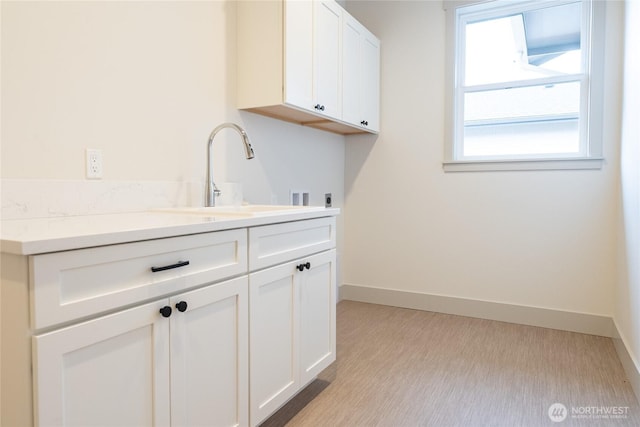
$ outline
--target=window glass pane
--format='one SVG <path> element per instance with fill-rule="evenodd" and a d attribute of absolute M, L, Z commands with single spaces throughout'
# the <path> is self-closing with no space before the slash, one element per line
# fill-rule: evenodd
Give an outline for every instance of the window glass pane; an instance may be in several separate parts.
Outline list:
<path fill-rule="evenodd" d="M 480 157 L 489 156 L 494 157 L 507 156 L 511 158 L 525 157 L 529 156 L 537 158 L 562 154 L 562 156 L 580 155 L 579 130 L 579 119 L 558 120 L 487 125 L 464 126 L 464 140 L 463 157 Z"/>
<path fill-rule="evenodd" d="M 464 121 L 465 125 L 480 123 L 512 122 L 525 120 L 540 120 L 554 118 L 578 118 L 580 109 L 580 82 L 570 82 L 548 85 L 544 85 L 464 93 Z"/>
<path fill-rule="evenodd" d="M 557 75 L 582 73 L 582 66 L 580 39 L 581 17 L 581 2 L 542 8 L 490 19 L 468 22 L 465 26 L 465 52 L 464 65 L 465 86 L 532 79 Z"/>

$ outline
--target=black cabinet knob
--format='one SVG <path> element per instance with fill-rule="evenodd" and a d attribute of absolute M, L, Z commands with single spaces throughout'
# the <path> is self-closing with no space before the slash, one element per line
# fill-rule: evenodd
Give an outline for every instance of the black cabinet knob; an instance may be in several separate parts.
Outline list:
<path fill-rule="evenodd" d="M 360 124 L 364 126 L 368 126 L 368 121 L 363 120 L 363 121 L 360 122 Z"/>
<path fill-rule="evenodd" d="M 323 105 L 321 105 L 320 110 L 323 111 L 325 110 L 325 106 Z"/>
<path fill-rule="evenodd" d="M 181 301 L 176 304 L 176 308 L 177 308 L 179 312 L 185 312 L 187 309 L 188 305 L 186 301 Z"/>
<path fill-rule="evenodd" d="M 163 306 L 159 311 L 162 316 L 166 318 L 170 317 L 172 312 L 172 311 L 171 307 L 167 306 Z"/>
<path fill-rule="evenodd" d="M 320 104 L 317 104 L 313 107 L 317 110 L 320 110 L 320 106 L 321 108 Z"/>
<path fill-rule="evenodd" d="M 310 262 L 306 262 L 298 265 L 296 267 L 300 272 L 304 271 L 305 268 L 310 270 L 311 266 Z"/>

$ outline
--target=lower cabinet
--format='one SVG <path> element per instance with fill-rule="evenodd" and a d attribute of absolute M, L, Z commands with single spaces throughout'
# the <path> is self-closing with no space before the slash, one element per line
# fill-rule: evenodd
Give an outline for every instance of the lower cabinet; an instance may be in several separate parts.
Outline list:
<path fill-rule="evenodd" d="M 191 425 L 230 426 L 248 424 L 248 278 L 243 276 L 67 327 L 33 337 L 36 425 L 84 426 L 88 425 L 183 426 Z"/>
<path fill-rule="evenodd" d="M 290 399 L 336 359 L 335 314 L 335 277 L 336 253 L 335 249 L 249 274 L 250 322 L 250 421 L 252 426 L 257 425 Z"/>
<path fill-rule="evenodd" d="M 2 271 L 3 340 L 2 345 L 2 425 L 69 426 L 257 426 L 303 388 L 336 359 L 336 280 L 335 217 L 321 217 L 230 230 L 21 257 L 10 278 Z M 6 319 L 17 319 L 13 329 L 7 326 Z"/>

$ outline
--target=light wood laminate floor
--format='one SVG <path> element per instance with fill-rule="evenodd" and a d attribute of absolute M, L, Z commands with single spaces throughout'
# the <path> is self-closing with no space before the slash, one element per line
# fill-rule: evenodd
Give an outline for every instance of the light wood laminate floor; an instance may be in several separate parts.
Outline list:
<path fill-rule="evenodd" d="M 337 361 L 299 395 L 264 423 L 262 427 L 330 426 L 334 427 L 409 426 L 640 426 L 640 409 L 610 338 L 472 318 L 348 301 L 338 303 L 337 326 Z M 553 423 L 547 412 L 553 403 L 563 403 L 569 414 L 563 422 Z M 626 412 L 623 418 L 614 419 L 587 415 L 586 411 L 612 411 L 613 406 L 617 412 Z M 583 412 L 574 417 L 572 410 Z"/>

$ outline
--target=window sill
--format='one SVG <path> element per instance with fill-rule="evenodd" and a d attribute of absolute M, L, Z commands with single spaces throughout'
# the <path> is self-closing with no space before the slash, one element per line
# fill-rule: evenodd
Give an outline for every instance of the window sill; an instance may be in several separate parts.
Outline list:
<path fill-rule="evenodd" d="M 443 162 L 443 168 L 445 172 L 469 172 L 492 171 L 526 171 L 549 170 L 590 170 L 601 169 L 604 162 L 604 158 L 580 158 L 570 159 L 566 158 L 564 159 L 534 159 L 512 160 L 479 160 Z"/>

